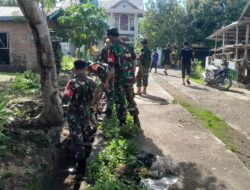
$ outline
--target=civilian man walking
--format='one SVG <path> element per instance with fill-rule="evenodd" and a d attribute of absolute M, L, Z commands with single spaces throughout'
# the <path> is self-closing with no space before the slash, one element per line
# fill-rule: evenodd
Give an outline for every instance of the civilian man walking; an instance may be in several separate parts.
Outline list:
<path fill-rule="evenodd" d="M 182 62 L 182 73 L 183 85 L 186 85 L 185 80 L 185 76 L 187 73 L 187 81 L 186 79 L 187 84 L 191 84 L 189 80 L 190 79 L 191 69 L 191 62 L 194 61 L 193 52 L 194 51 L 190 48 L 189 47 L 189 42 L 185 41 L 187 42 L 184 42 L 184 47 L 181 49 L 180 54 L 180 59 Z"/>

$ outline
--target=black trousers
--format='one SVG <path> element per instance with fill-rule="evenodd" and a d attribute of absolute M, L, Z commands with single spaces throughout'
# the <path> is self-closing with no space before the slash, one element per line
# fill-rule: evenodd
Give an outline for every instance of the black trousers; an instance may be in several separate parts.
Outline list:
<path fill-rule="evenodd" d="M 186 73 L 189 77 L 191 74 L 191 64 L 187 63 L 189 64 L 182 63 L 182 78 L 185 78 Z"/>

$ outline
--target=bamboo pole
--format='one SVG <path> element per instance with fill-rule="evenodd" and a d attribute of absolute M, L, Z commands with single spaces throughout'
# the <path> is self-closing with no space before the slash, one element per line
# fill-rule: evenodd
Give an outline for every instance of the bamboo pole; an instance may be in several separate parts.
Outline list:
<path fill-rule="evenodd" d="M 249 38 L 249 26 L 250 26 L 248 23 L 246 26 L 246 34 L 245 45 L 245 49 L 244 58 L 247 63 L 248 59 L 248 55 L 246 54 L 248 54 L 248 50 Z"/>
<path fill-rule="evenodd" d="M 237 62 L 238 58 L 238 43 L 239 31 L 239 27 L 237 24 L 236 29 L 236 51 L 235 58 L 235 62 Z"/>
<path fill-rule="evenodd" d="M 225 32 L 223 32 L 223 55 L 225 52 Z"/>

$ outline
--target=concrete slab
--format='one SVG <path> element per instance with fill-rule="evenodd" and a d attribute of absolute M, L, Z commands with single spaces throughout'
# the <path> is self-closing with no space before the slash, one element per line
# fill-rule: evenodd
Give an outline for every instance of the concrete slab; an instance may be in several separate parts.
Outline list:
<path fill-rule="evenodd" d="M 221 189 L 236 190 L 250 190 L 250 172 L 233 153 L 225 148 L 223 143 L 215 137 L 206 129 L 202 126 L 183 108 L 177 104 L 173 104 L 173 98 L 162 88 L 157 83 L 154 78 L 150 77 L 150 85 L 148 89 L 148 95 L 142 97 L 138 96 L 136 99 L 140 112 L 140 118 L 142 127 L 144 134 L 140 135 L 138 139 L 138 145 L 143 150 L 153 152 L 160 155 L 163 154 L 169 154 L 178 163 L 180 176 L 180 180 L 176 186 L 172 189 L 194 190 L 199 189 L 217 190 Z"/>

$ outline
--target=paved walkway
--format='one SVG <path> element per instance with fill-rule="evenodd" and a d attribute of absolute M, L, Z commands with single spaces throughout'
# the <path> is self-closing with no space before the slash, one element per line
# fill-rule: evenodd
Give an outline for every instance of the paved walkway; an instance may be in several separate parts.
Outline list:
<path fill-rule="evenodd" d="M 228 91 L 222 91 L 209 87 L 192 82 L 191 86 L 186 86 L 186 87 L 182 85 L 182 80 L 180 77 L 180 71 L 170 70 L 169 72 L 169 76 L 165 76 L 161 70 L 159 74 L 152 74 L 153 78 L 163 86 L 171 85 L 190 99 L 194 101 L 199 105 L 205 109 L 210 111 L 222 119 L 226 122 L 233 128 L 246 136 L 250 141 L 250 91 L 245 89 L 233 88 Z"/>
<path fill-rule="evenodd" d="M 219 190 L 223 189 L 234 190 L 250 190 L 250 172 L 233 153 L 225 148 L 223 144 L 193 118 L 192 115 L 179 105 L 173 103 L 173 98 L 155 81 L 154 77 L 150 77 L 150 86 L 147 96 L 137 96 L 136 99 L 140 112 L 140 117 L 142 128 L 144 132 L 138 139 L 138 144 L 142 150 L 153 152 L 160 155 L 164 154 L 168 154 L 175 160 L 179 167 L 180 180 L 174 189 L 191 190 Z"/>

